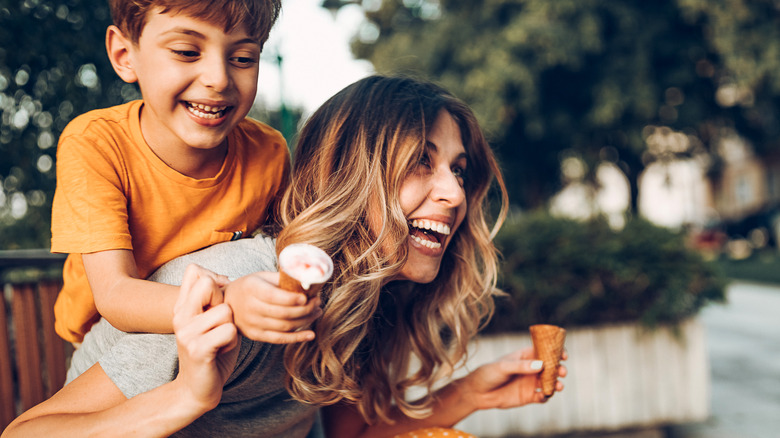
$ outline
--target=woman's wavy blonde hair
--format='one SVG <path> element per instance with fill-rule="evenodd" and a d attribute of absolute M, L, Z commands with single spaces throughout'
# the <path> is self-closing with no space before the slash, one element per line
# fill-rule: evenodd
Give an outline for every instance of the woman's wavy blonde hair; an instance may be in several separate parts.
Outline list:
<path fill-rule="evenodd" d="M 491 240 L 506 215 L 507 195 L 498 165 L 469 107 L 435 84 L 404 77 L 371 76 L 348 86 L 320 107 L 303 126 L 293 157 L 293 180 L 281 203 L 282 232 L 278 235 L 277 252 L 292 243 L 311 243 L 331 254 L 335 269 L 331 281 L 323 287 L 324 315 L 313 325 L 316 341 L 286 346 L 285 365 L 289 373 L 287 388 L 297 400 L 322 405 L 343 402 L 353 404 L 367 422 L 388 421 L 393 404 L 410 417 L 423 418 L 432 406 L 432 385 L 465 361 L 468 342 L 492 314 L 497 272 L 497 252 Z M 423 156 L 426 137 L 441 111 L 448 111 L 459 127 L 468 162 L 465 186 L 468 212 L 446 251 L 437 277 L 429 285 L 389 281 L 405 264 L 410 229 L 399 202 L 400 185 Z M 501 207 L 495 225 L 490 229 L 486 219 L 488 193 L 494 180 L 500 191 Z M 424 386 L 427 395 L 416 401 L 406 400 L 407 391 L 414 386 Z"/>

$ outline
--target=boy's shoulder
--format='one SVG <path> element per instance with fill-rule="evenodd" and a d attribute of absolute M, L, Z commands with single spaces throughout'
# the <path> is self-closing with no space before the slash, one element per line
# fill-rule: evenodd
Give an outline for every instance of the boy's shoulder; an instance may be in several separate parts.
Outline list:
<path fill-rule="evenodd" d="M 277 130 L 266 124 L 248 117 L 237 124 L 232 133 L 235 141 L 246 148 L 252 149 L 257 148 L 276 150 L 287 153 L 287 142 L 283 135 Z"/>
<path fill-rule="evenodd" d="M 251 136 L 259 136 L 260 138 L 267 139 L 266 141 L 284 141 L 284 137 L 279 131 L 264 123 L 249 117 L 246 117 L 236 125 L 235 131 L 242 135 Z"/>
<path fill-rule="evenodd" d="M 71 120 L 59 136 L 57 155 L 60 162 L 60 156 L 82 157 L 91 156 L 97 152 L 114 156 L 124 156 L 127 149 L 138 149 L 138 145 L 145 144 L 140 127 L 140 109 L 142 105 L 142 100 L 135 100 L 124 104 L 93 110 L 78 116 Z"/>
<path fill-rule="evenodd" d="M 106 124 L 117 125 L 124 125 L 133 123 L 139 120 L 140 114 L 141 100 L 137 100 L 110 107 L 95 109 L 79 115 L 70 121 L 62 133 L 63 136 L 84 134 L 97 126 Z"/>

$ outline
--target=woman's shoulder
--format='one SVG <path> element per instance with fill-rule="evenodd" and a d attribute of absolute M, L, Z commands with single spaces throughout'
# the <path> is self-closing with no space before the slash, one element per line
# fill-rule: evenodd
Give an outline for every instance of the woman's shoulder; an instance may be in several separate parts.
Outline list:
<path fill-rule="evenodd" d="M 275 238 L 261 234 L 257 234 L 253 237 L 215 244 L 198 251 L 177 258 L 166 263 L 150 276 L 148 280 L 169 284 L 179 285 L 187 266 L 194 263 L 214 272 L 228 277 L 232 280 L 259 271 L 276 271 Z"/>

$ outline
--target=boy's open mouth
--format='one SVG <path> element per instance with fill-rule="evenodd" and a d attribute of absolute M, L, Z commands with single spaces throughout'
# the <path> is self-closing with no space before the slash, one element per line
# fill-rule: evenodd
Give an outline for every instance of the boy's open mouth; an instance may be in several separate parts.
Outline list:
<path fill-rule="evenodd" d="M 227 106 L 210 106 L 197 103 L 189 102 L 185 102 L 186 108 L 195 116 L 207 119 L 217 119 L 222 118 L 231 107 Z"/>
<path fill-rule="evenodd" d="M 423 219 L 415 219 L 409 222 L 409 230 L 411 238 L 416 242 L 428 248 L 435 249 L 441 248 L 446 238 L 451 233 L 449 225 L 439 222 Z"/>

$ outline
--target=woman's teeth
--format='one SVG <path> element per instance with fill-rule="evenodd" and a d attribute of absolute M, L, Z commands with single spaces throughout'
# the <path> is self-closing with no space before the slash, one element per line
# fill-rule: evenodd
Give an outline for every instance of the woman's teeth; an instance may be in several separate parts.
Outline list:
<path fill-rule="evenodd" d="M 450 227 L 446 224 L 423 219 L 414 219 L 411 223 L 412 227 L 426 230 L 430 230 L 443 235 L 450 235 Z"/>
<path fill-rule="evenodd" d="M 217 119 L 223 117 L 227 106 L 211 106 L 195 103 L 188 102 L 187 107 L 190 112 L 199 117 L 209 119 Z"/>
<path fill-rule="evenodd" d="M 449 235 L 451 231 L 449 226 L 445 223 L 424 219 L 415 219 L 410 222 L 411 229 L 410 237 L 419 244 L 428 248 L 434 249 L 438 249 L 442 247 L 441 241 L 443 241 L 445 236 Z M 418 232 L 413 231 L 418 229 Z"/>
<path fill-rule="evenodd" d="M 432 241 L 425 239 L 423 239 L 415 235 L 411 235 L 411 238 L 421 245 L 432 249 L 436 249 L 441 248 L 442 244 L 437 241 Z"/>

